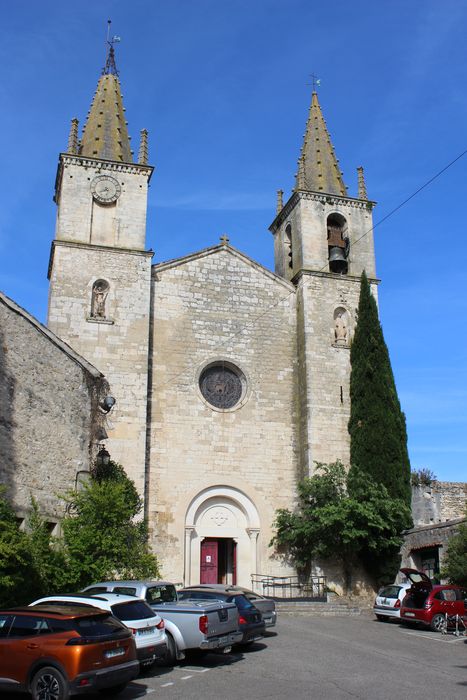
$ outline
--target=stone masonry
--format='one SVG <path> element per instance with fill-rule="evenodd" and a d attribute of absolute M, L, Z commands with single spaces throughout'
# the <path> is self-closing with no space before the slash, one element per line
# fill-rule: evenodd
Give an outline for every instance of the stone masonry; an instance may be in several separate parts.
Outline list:
<path fill-rule="evenodd" d="M 51 524 L 56 523 L 65 506 L 58 497 L 74 487 L 82 472 L 89 471 L 99 433 L 103 427 L 104 415 L 98 405 L 109 392 L 109 386 L 103 375 L 55 335 L 7 297 L 0 293 L 0 480 L 5 486 L 19 517 L 24 518 L 30 507 L 31 496 L 37 500 L 40 510 Z"/>
<path fill-rule="evenodd" d="M 164 574 L 177 580 L 181 577 L 180 563 L 183 559 L 184 525 L 187 511 L 194 496 L 201 491 L 220 485 L 237 488 L 249 496 L 258 509 L 262 525 L 258 537 L 258 572 L 284 572 L 281 562 L 271 559 L 272 551 L 268 546 L 276 508 L 290 506 L 298 473 L 296 338 L 295 333 L 295 288 L 230 247 L 218 246 L 201 253 L 153 267 L 154 302 L 151 449 L 150 522 L 154 523 L 154 544 L 164 563 Z M 229 361 L 239 367 L 246 377 L 246 394 L 241 404 L 229 411 L 214 411 L 199 392 L 198 380 L 203 367 L 212 361 Z M 248 571 L 243 583 L 249 582 Z"/>

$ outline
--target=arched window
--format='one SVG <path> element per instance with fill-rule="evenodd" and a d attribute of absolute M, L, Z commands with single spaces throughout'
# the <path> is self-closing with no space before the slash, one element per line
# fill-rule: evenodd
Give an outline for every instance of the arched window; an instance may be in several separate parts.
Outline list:
<path fill-rule="evenodd" d="M 99 279 L 94 282 L 92 289 L 91 312 L 91 318 L 104 319 L 106 318 L 106 302 L 110 287 L 109 286 L 108 282 L 102 279 Z"/>
<path fill-rule="evenodd" d="M 292 240 L 292 229 L 291 224 L 287 224 L 285 231 L 285 243 L 286 255 L 288 262 L 288 267 L 292 269 L 293 267 L 293 263 Z"/>
<path fill-rule="evenodd" d="M 337 213 L 332 213 L 327 220 L 327 229 L 328 249 L 329 267 L 330 271 L 341 274 L 347 274 L 348 270 L 349 240 L 347 229 L 347 223 L 345 218 L 341 215 Z"/>

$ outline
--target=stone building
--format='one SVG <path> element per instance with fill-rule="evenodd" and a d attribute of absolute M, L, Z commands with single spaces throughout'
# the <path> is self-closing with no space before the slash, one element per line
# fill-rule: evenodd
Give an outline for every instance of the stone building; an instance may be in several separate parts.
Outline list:
<path fill-rule="evenodd" d="M 100 405 L 109 392 L 108 382 L 100 372 L 56 335 L 7 297 L 0 292 L 0 481 L 7 489 L 7 493 L 20 520 L 25 518 L 34 496 L 52 531 L 63 512 L 64 504 L 57 496 L 74 487 L 82 476 L 88 473 L 96 446 L 105 435 L 105 414 Z"/>
<path fill-rule="evenodd" d="M 281 575 L 294 572 L 269 548 L 276 508 L 293 506 L 298 478 L 312 474 L 315 461 L 349 461 L 349 347 L 356 319 L 361 273 L 365 269 L 376 297 L 376 276 L 372 232 L 372 202 L 368 200 L 361 168 L 357 197 L 348 195 L 316 94 L 313 93 L 294 189 L 286 202 L 278 192 L 276 216 L 270 227 L 275 258 L 274 273 L 232 247 L 224 236 L 218 245 L 153 266 L 145 241 L 147 190 L 153 168 L 148 164 L 147 132 L 143 129 L 137 162 L 131 151 L 114 54 L 111 48 L 81 135 L 73 119 L 67 151 L 60 154 L 56 181 L 57 225 L 50 258 L 49 327 L 108 376 L 117 403 L 112 416 L 114 427 L 107 445 L 112 457 L 121 462 L 143 495 L 155 551 L 159 555 L 165 577 L 187 583 L 223 581 L 249 584 L 251 574 Z"/>
<path fill-rule="evenodd" d="M 404 542 L 401 550 L 402 560 L 402 566 L 414 568 L 425 571 L 431 578 L 438 577 L 441 569 L 449 540 L 457 531 L 459 524 L 465 520 L 465 511 L 467 504 L 467 482 L 444 482 L 434 481 L 428 485 L 423 485 L 412 488 L 412 512 L 414 523 L 414 527 L 404 533 Z"/>

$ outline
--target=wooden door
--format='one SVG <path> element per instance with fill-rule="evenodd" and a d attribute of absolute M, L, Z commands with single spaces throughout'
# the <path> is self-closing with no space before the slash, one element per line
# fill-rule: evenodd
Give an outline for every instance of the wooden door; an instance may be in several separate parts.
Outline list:
<path fill-rule="evenodd" d="M 200 578 L 200 584 L 207 584 L 218 583 L 218 541 L 213 539 L 204 539 L 201 544 L 201 555 Z"/>

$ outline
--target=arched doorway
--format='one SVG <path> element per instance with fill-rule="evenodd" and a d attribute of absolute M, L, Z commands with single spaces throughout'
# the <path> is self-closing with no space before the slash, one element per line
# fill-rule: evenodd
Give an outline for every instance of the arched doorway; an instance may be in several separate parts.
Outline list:
<path fill-rule="evenodd" d="M 185 522 L 185 585 L 201 583 L 236 583 L 247 586 L 251 586 L 251 573 L 258 573 L 258 538 L 260 531 L 259 515 L 255 505 L 248 496 L 238 489 L 225 486 L 215 486 L 203 490 L 192 501 L 187 511 Z"/>

